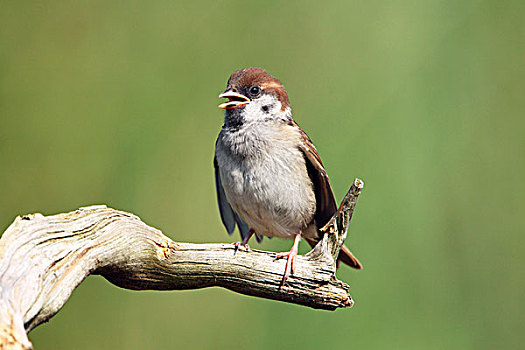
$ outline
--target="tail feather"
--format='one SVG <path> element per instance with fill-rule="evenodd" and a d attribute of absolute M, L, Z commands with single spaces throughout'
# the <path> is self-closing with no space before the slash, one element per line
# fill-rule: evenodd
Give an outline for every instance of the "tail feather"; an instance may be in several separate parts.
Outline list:
<path fill-rule="evenodd" d="M 359 261 L 345 245 L 342 245 L 338 258 L 338 266 L 340 261 L 351 267 L 359 270 L 362 269 L 362 265 Z"/>
<path fill-rule="evenodd" d="M 339 267 L 340 262 L 342 262 L 351 267 L 359 270 L 363 267 L 361 263 L 359 261 L 348 248 L 344 245 L 342 245 L 338 258 L 337 263 L 337 267 Z M 313 249 L 318 242 L 318 240 L 317 239 L 305 238 L 305 239 L 309 244 Z"/>

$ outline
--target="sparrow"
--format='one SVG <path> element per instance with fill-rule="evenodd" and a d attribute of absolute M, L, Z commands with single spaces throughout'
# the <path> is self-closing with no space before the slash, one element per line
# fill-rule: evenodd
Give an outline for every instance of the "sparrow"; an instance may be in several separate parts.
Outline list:
<path fill-rule="evenodd" d="M 224 110 L 224 124 L 217 138 L 214 163 L 217 197 L 221 219 L 228 233 L 232 234 L 237 225 L 242 241 L 235 244 L 246 246 L 253 234 L 259 240 L 264 236 L 295 240 L 289 252 L 279 253 L 275 259 L 286 258 L 287 260 L 282 282 L 295 272 L 294 262 L 298 252 L 298 244 L 302 237 L 312 248 L 321 240 L 323 234 L 320 230 L 336 212 L 337 206 L 328 178 L 319 155 L 311 140 L 292 118 L 292 113 L 287 93 L 280 81 L 261 68 L 249 67 L 235 72 L 229 77 L 226 90 L 218 96 L 229 100 L 217 106 Z M 342 246 L 338 260 L 356 269 L 361 269 L 362 265 L 346 246 Z"/>

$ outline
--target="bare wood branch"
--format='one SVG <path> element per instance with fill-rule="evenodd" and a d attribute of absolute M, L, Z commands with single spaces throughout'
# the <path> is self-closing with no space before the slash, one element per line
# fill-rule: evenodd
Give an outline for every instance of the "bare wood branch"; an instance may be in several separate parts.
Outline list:
<path fill-rule="evenodd" d="M 326 310 L 352 306 L 353 302 L 348 292 L 349 286 L 335 278 L 335 261 L 340 248 L 346 237 L 349 222 L 363 183 L 357 178 L 342 203 L 338 212 L 325 228 L 327 233 L 319 244 L 309 254 L 297 257 L 295 274 L 289 277 L 285 285 L 280 285 L 286 262 L 282 260 L 274 261 L 275 253 L 241 248 L 237 250 L 230 244 L 205 244 L 177 243 L 165 236 L 160 231 L 145 224 L 135 215 L 102 206 L 93 206 L 79 209 L 73 212 L 44 217 L 40 214 L 33 214 L 17 217 L 13 223 L 4 233 L 0 241 L 0 349 L 32 349 L 26 333 L 55 315 L 69 298 L 73 290 L 90 274 L 100 274 L 117 286 L 135 290 L 173 290 L 194 289 L 215 286 L 223 287 L 243 294 L 294 303 Z"/>

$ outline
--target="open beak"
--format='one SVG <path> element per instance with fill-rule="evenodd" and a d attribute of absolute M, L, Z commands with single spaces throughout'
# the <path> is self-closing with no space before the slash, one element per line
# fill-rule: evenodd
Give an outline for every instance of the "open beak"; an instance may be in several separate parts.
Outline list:
<path fill-rule="evenodd" d="M 229 89 L 219 95 L 218 97 L 221 98 L 228 98 L 229 100 L 230 101 L 220 104 L 218 107 L 222 109 L 234 109 L 246 104 L 248 104 L 250 101 L 247 97 L 234 91 L 230 89 Z"/>

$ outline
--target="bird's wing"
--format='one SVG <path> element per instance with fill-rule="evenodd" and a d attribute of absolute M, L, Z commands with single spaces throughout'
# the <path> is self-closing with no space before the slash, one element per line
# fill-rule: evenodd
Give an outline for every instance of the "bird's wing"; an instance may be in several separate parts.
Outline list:
<path fill-rule="evenodd" d="M 300 131 L 301 141 L 299 146 L 305 158 L 305 161 L 309 176 L 313 184 L 317 204 L 315 217 L 318 227 L 322 227 L 327 223 L 337 210 L 337 205 L 329 181 L 328 177 L 324 168 L 320 157 L 316 149 L 308 135 L 294 122 L 291 124 Z"/>
<path fill-rule="evenodd" d="M 214 158 L 214 165 L 216 188 L 217 198 L 221 219 L 227 231 L 231 236 L 237 223 L 242 240 L 249 235 L 249 227 L 238 215 L 232 208 L 227 199 L 221 180 L 220 176 L 219 167 L 216 158 Z M 259 236 L 256 240 L 260 241 Z"/>
<path fill-rule="evenodd" d="M 303 153 L 305 158 L 305 162 L 309 176 L 313 184 L 316 201 L 316 208 L 315 219 L 318 227 L 322 227 L 330 220 L 337 210 L 337 205 L 329 181 L 328 177 L 324 168 L 320 157 L 316 149 L 308 135 L 294 122 L 291 124 L 300 131 L 301 138 L 300 149 Z M 361 269 L 362 265 L 344 244 L 337 259 L 356 269 Z M 306 239 L 312 248 L 316 245 L 320 238 L 318 239 Z"/>

